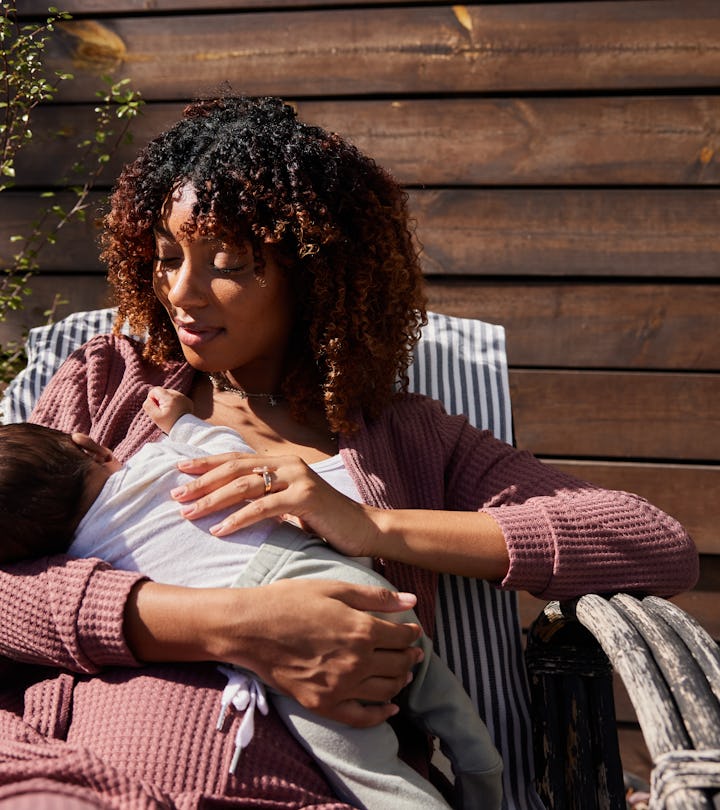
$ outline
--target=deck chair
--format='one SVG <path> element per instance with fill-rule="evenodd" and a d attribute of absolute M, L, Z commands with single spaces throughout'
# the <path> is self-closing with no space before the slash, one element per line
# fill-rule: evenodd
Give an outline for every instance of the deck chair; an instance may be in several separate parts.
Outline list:
<path fill-rule="evenodd" d="M 618 623 L 611 611 L 627 610 L 631 597 L 619 596 L 610 601 L 592 594 L 568 604 L 550 603 L 533 625 L 527 647 L 528 683 L 525 666 L 516 593 L 501 592 L 482 581 L 447 575 L 439 580 L 435 635 L 437 650 L 460 679 L 486 721 L 505 763 L 505 805 L 513 810 L 626 808 L 616 729 L 612 687 L 612 665 L 627 683 L 659 770 L 653 786 L 658 807 L 707 807 L 713 805 L 686 803 L 678 781 L 706 800 L 718 774 L 715 737 L 702 738 L 698 756 L 690 755 L 689 735 L 679 733 L 657 745 L 652 741 L 658 716 L 664 717 L 670 698 L 659 688 L 663 701 L 643 711 L 644 684 L 648 668 L 636 634 L 616 631 Z M 429 394 L 443 402 L 449 413 L 465 413 L 471 422 L 512 443 L 512 426 L 504 332 L 500 326 L 430 312 L 409 373 L 411 390 Z M 28 366 L 9 386 L 0 405 L 5 422 L 25 420 L 50 376 L 71 351 L 93 336 L 111 330 L 113 310 L 74 314 L 56 324 L 31 330 L 28 341 Z M 664 600 L 644 600 L 651 625 L 657 612 L 674 615 L 661 626 L 683 624 L 683 651 L 693 645 L 700 670 L 707 681 L 705 706 L 718 707 L 717 648 L 680 612 Z M 677 666 L 666 682 L 672 691 L 678 676 Z M 676 644 L 670 657 L 680 655 Z M 678 657 L 682 669 L 687 657 Z"/>

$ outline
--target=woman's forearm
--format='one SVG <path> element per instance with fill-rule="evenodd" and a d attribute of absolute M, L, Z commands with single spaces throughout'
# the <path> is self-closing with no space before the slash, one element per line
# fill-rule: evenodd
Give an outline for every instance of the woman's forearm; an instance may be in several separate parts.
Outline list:
<path fill-rule="evenodd" d="M 423 657 L 418 647 L 412 646 L 421 632 L 416 624 L 399 624 L 369 614 L 405 611 L 416 602 L 412 595 L 393 592 L 384 588 L 324 580 L 299 579 L 279 581 L 256 588 L 189 589 L 145 581 L 136 585 L 126 606 L 125 629 L 128 644 L 139 659 L 149 662 L 210 660 L 231 663 L 252 670 L 266 683 L 327 717 L 357 726 L 373 725 L 389 718 L 397 709 L 388 703 L 407 682 L 409 670 Z"/>
<path fill-rule="evenodd" d="M 210 642 L 205 631 L 211 625 L 210 614 L 214 614 L 218 601 L 228 601 L 223 589 L 193 589 L 144 581 L 137 584 L 130 595 L 126 606 L 124 620 L 124 634 L 128 645 L 138 659 L 145 662 L 171 662 L 211 660 Z"/>
<path fill-rule="evenodd" d="M 580 489 L 565 497 L 537 498 L 524 504 L 513 504 L 478 513 L 413 510 L 371 510 L 370 517 L 377 531 L 366 553 L 439 571 L 495 581 L 510 589 L 526 590 L 548 599 L 566 599 L 586 593 L 630 590 L 667 596 L 692 587 L 697 579 L 698 557 L 692 540 L 677 521 L 636 495 L 594 488 Z"/>
<path fill-rule="evenodd" d="M 508 548 L 501 528 L 489 514 L 478 512 L 417 510 L 390 510 L 372 509 L 372 519 L 378 530 L 371 556 L 384 557 L 437 572 L 449 573 L 495 581 L 500 581 L 506 576 L 509 566 Z"/>
<path fill-rule="evenodd" d="M 548 599 L 567 599 L 584 593 L 628 590 L 668 595 L 693 587 L 698 573 L 698 556 L 692 540 L 678 522 L 637 495 L 578 485 L 575 492 L 553 497 L 541 497 L 476 513 L 423 510 L 369 510 L 370 519 L 376 530 L 362 552 L 442 572 L 486 579 L 516 590 L 526 590 Z"/>

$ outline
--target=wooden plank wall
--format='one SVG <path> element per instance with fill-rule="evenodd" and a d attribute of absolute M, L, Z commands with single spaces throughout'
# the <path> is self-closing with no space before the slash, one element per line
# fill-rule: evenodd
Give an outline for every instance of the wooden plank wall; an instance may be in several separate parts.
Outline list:
<path fill-rule="evenodd" d="M 37 114 L 33 147 L 19 163 L 17 189 L 0 198 L 0 250 L 37 208 L 41 191 L 58 185 L 75 157 L 58 141 L 44 137 L 52 128 L 73 136 L 90 128 L 98 75 L 129 76 L 148 102 L 134 130 L 135 141 L 107 168 L 106 184 L 141 143 L 177 116 L 185 101 L 227 82 L 238 92 L 281 95 L 296 103 L 303 117 L 343 133 L 393 171 L 409 191 L 434 309 L 502 323 L 507 327 L 517 443 L 561 467 L 600 484 L 640 492 L 679 518 L 691 531 L 704 558 L 698 589 L 677 599 L 720 638 L 716 591 L 720 580 L 720 256 L 717 233 L 720 222 L 720 4 L 715 0 L 642 0 L 452 5 L 448 2 L 353 0 L 67 0 L 63 6 L 75 16 L 55 37 L 48 52 L 53 66 L 76 74 L 54 103 Z M 0 341 L 38 320 L 56 290 L 69 299 L 65 311 L 104 304 L 105 290 L 91 222 L 67 229 L 56 248 L 47 252 L 28 307 L 0 327 Z M 27 17 L 43 14 L 46 0 L 25 0 L 19 4 Z M 530 598 L 523 602 L 527 621 L 540 605 Z"/>

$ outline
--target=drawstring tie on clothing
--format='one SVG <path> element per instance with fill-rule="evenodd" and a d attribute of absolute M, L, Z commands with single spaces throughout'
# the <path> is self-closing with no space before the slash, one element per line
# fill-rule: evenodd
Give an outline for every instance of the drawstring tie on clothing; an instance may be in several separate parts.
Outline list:
<path fill-rule="evenodd" d="M 251 675 L 232 667 L 218 665 L 218 670 L 227 677 L 228 682 L 223 691 L 221 699 L 221 708 L 216 727 L 221 730 L 229 707 L 231 703 L 238 711 L 244 711 L 244 715 L 239 725 L 235 740 L 235 749 L 229 772 L 234 775 L 238 764 L 242 750 L 247 747 L 254 735 L 254 713 L 256 708 L 264 715 L 268 714 L 268 704 L 263 684 L 256 678 Z"/>

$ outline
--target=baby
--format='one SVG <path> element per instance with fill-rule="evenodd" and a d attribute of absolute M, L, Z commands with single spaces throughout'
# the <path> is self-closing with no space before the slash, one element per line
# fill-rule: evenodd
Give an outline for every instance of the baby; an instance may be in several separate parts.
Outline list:
<path fill-rule="evenodd" d="M 67 434 L 27 422 L 0 427 L 0 563 L 64 551 L 79 557 L 99 557 L 119 568 L 141 571 L 160 582 L 197 587 L 255 587 L 281 578 L 308 577 L 393 587 L 360 560 L 344 557 L 321 540 L 286 522 L 266 519 L 229 537 L 215 538 L 208 529 L 219 521 L 216 514 L 193 521 L 185 520 L 168 492 L 190 479 L 176 468 L 179 460 L 228 451 L 253 452 L 236 432 L 212 425 L 192 416 L 192 401 L 175 390 L 152 388 L 143 409 L 168 436 L 158 442 L 147 444 L 123 466 L 111 452 L 83 434 Z M 433 786 L 397 757 L 397 738 L 387 722 L 372 728 L 358 729 L 317 716 L 291 698 L 272 691 L 272 703 L 285 723 L 314 757 L 340 796 L 359 807 L 410 810 L 449 807 Z M 486 728 L 461 685 L 433 650 L 425 635 L 419 641 L 425 656 L 402 695 L 403 708 L 423 729 L 436 736 L 452 764 L 455 778 L 454 806 L 468 810 L 500 807 L 502 763 Z M 246 710 L 236 735 L 236 751 L 230 771 L 235 771 L 241 751 L 252 738 L 254 708 L 267 713 L 263 684 L 251 673 L 228 667 L 219 667 L 227 677 L 218 729 L 230 704 Z M 413 611 L 393 615 L 394 621 L 418 623 Z"/>

